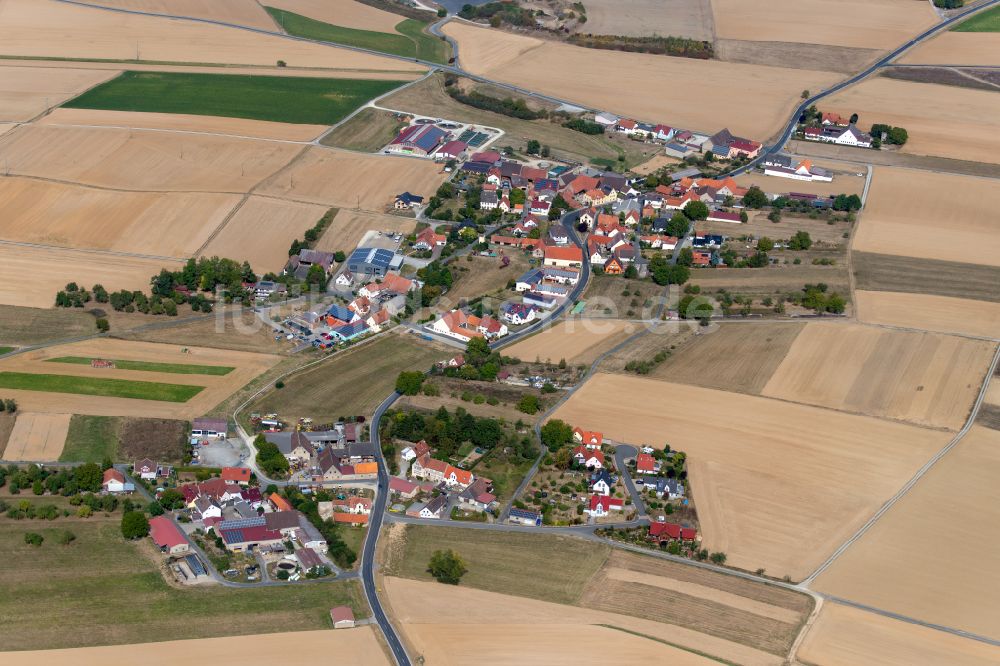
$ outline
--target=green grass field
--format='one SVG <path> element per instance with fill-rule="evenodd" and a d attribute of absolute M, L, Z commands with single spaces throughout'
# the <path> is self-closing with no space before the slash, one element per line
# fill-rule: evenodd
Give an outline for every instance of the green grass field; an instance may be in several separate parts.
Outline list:
<path fill-rule="evenodd" d="M 60 461 L 69 462 L 90 462 L 101 463 L 106 457 L 114 461 L 118 459 L 118 437 L 120 417 L 83 415 L 73 415 L 70 424 Z"/>
<path fill-rule="evenodd" d="M 9 353 L 14 350 L 16 349 L 16 347 L 10 346 L 0 346 L 0 355 L 3 355 Z"/>
<path fill-rule="evenodd" d="M 396 55 L 441 63 L 446 63 L 448 59 L 448 43 L 425 32 L 426 23 L 413 19 L 406 19 L 395 26 L 397 34 L 348 28 L 323 22 L 304 16 L 272 7 L 264 7 L 274 19 L 288 34 L 313 40 L 337 43 Z"/>
<path fill-rule="evenodd" d="M 190 374 L 219 376 L 228 374 L 233 371 L 235 367 L 150 362 L 127 360 L 113 360 L 116 369 L 178 374 Z M 90 357 L 68 356 L 46 359 L 49 362 L 76 364 L 89 366 L 94 359 Z"/>
<path fill-rule="evenodd" d="M 126 71 L 115 79 L 94 88 L 63 105 L 70 108 L 172 113 L 230 117 L 279 122 L 323 125 L 336 123 L 365 102 L 402 85 L 403 81 L 336 79 L 239 75 Z"/>
<path fill-rule="evenodd" d="M 382 400 L 392 392 L 399 372 L 406 370 L 428 370 L 433 363 L 448 357 L 449 352 L 439 350 L 427 343 L 421 343 L 410 335 L 387 335 L 371 343 L 359 346 L 284 380 L 285 388 L 272 390 L 253 403 L 243 412 L 277 413 L 287 420 L 294 420 L 300 417 L 310 417 L 322 422 L 336 420 L 341 416 L 369 415 Z"/>
<path fill-rule="evenodd" d="M 183 590 L 167 585 L 150 556 L 153 547 L 148 539 L 131 544 L 121 537 L 118 520 L 11 521 L 0 518 L 0 585 L 5 592 L 0 597 L 0 645 L 7 651 L 134 643 L 329 628 L 329 608 L 342 604 L 351 606 L 358 618 L 368 615 L 357 582 L 350 581 L 249 589 L 232 589 L 212 585 Z M 61 547 L 54 538 L 58 529 L 70 529 L 77 537 L 71 545 Z M 40 547 L 27 546 L 22 539 L 27 530 L 41 533 L 46 539 Z"/>
<path fill-rule="evenodd" d="M 202 391 L 205 387 L 197 386 L 140 381 L 47 374 L 22 373 L 18 372 L 0 372 L 0 388 L 16 389 L 56 393 L 63 393 L 151 400 L 173 402 L 185 402 Z"/>
<path fill-rule="evenodd" d="M 980 13 L 960 23 L 952 29 L 952 31 L 961 32 L 1000 32 L 1000 5 Z"/>
<path fill-rule="evenodd" d="M 407 526 L 404 550 L 393 552 L 387 567 L 387 574 L 422 580 L 434 580 L 426 570 L 431 556 L 435 550 L 450 548 L 465 560 L 468 571 L 461 581 L 461 585 L 506 594 L 526 597 L 558 603 L 573 604 L 577 602 L 587 584 L 605 562 L 611 550 L 609 546 L 572 537 L 533 533 L 472 530 L 459 528 Z"/>

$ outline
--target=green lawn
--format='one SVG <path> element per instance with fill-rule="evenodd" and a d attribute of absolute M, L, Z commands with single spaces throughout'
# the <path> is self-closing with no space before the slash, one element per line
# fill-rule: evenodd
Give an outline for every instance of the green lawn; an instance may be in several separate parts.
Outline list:
<path fill-rule="evenodd" d="M 100 463 L 106 458 L 117 461 L 119 435 L 118 434 L 120 417 L 81 415 L 72 415 L 66 441 L 60 460 L 66 462 L 91 462 Z"/>
<path fill-rule="evenodd" d="M 78 394 L 174 402 L 186 402 L 205 388 L 198 386 L 139 381 L 60 375 L 11 372 L 0 372 L 0 388 L 27 390 L 44 392 Z"/>
<path fill-rule="evenodd" d="M 407 18 L 394 27 L 398 34 L 348 28 L 319 21 L 294 13 L 271 7 L 265 7 L 277 23 L 282 26 L 287 33 L 298 37 L 353 46 L 402 56 L 441 63 L 446 63 L 448 59 L 448 46 L 446 42 L 424 32 L 427 23 Z"/>
<path fill-rule="evenodd" d="M 578 601 L 586 585 L 603 565 L 611 550 L 609 546 L 576 538 L 549 534 L 476 530 L 459 528 L 410 526 L 405 530 L 405 548 L 392 551 L 386 574 L 422 580 L 434 580 L 426 570 L 431 556 L 435 550 L 451 548 L 465 561 L 468 571 L 461 581 L 461 585 L 511 595 L 521 596 L 558 603 L 573 604 Z"/>
<path fill-rule="evenodd" d="M 10 346 L 0 346 L 0 355 L 3 355 L 9 353 L 14 350 L 16 349 L 16 347 Z"/>
<path fill-rule="evenodd" d="M 329 628 L 329 608 L 342 604 L 351 606 L 357 617 L 365 617 L 367 608 L 356 582 L 350 581 L 237 590 L 213 585 L 181 590 L 167 585 L 148 553 L 153 545 L 147 540 L 131 543 L 121 537 L 118 521 L 77 520 L 37 521 L 13 521 L 0 517 L 0 585 L 4 592 L 0 597 L 0 643 L 5 651 L 136 643 L 285 631 L 300 631 Z M 56 530 L 69 528 L 77 538 L 71 545 L 61 546 L 56 541 Z M 40 532 L 46 539 L 38 548 L 24 544 L 23 536 L 26 531 Z"/>
<path fill-rule="evenodd" d="M 403 81 L 336 79 L 297 77 L 126 71 L 119 76 L 67 102 L 64 106 L 74 108 L 208 115 L 305 124 L 331 124 L 336 123 L 367 101 L 402 85 Z"/>
<path fill-rule="evenodd" d="M 150 362 L 127 360 L 113 360 L 116 369 L 125 370 L 145 371 L 178 374 L 194 374 L 219 376 L 229 374 L 235 367 Z M 46 361 L 53 362 L 75 364 L 89 366 L 94 359 L 90 357 L 67 356 L 48 359 Z"/>
<path fill-rule="evenodd" d="M 1000 6 L 998 6 L 982 12 L 966 20 L 961 22 L 951 30 L 958 32 L 1000 32 Z"/>

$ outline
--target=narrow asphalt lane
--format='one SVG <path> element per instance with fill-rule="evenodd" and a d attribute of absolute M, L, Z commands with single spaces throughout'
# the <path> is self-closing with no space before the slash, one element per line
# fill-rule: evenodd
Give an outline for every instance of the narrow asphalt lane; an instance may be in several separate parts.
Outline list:
<path fill-rule="evenodd" d="M 647 517 L 646 505 L 635 485 L 630 473 L 626 464 L 626 460 L 630 458 L 634 459 L 638 454 L 638 449 L 632 445 L 622 444 L 618 444 L 615 450 L 615 462 L 618 473 L 621 477 L 624 484 L 632 499 L 634 505 L 638 512 L 637 517 L 641 519 Z"/>
<path fill-rule="evenodd" d="M 389 478 L 386 462 L 382 454 L 379 429 L 381 418 L 402 394 L 393 391 L 376 409 L 370 422 L 371 433 L 370 437 L 378 458 L 378 483 L 375 501 L 371 511 L 369 525 L 363 547 L 360 566 L 363 587 L 374 617 L 378 623 L 399 666 L 410 666 L 411 662 L 395 629 L 386 614 L 380 602 L 375 577 L 375 553 L 382 525 L 386 514 L 385 510 L 389 495 Z"/>

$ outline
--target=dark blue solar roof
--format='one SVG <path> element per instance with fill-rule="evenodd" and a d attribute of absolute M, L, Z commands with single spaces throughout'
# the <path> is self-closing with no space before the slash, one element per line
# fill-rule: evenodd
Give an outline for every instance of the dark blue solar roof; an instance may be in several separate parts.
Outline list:
<path fill-rule="evenodd" d="M 205 567 L 197 556 L 193 554 L 186 556 L 185 559 L 192 571 L 196 576 L 208 574 Z"/>
<path fill-rule="evenodd" d="M 390 250 L 378 248 L 358 248 L 352 254 L 349 260 L 349 264 L 354 264 L 363 263 L 388 269 L 393 259 L 394 253 Z"/>

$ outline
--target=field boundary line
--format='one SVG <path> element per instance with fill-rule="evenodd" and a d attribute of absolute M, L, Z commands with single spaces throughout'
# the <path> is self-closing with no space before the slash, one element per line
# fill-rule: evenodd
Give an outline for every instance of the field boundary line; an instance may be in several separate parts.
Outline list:
<path fill-rule="evenodd" d="M 70 123 L 47 123 L 44 127 L 78 128 L 87 129 L 114 129 L 141 132 L 151 132 L 175 134 L 203 135 L 227 138 L 298 145 L 310 145 L 313 140 L 300 140 L 282 139 L 199 130 L 188 130 L 172 128 L 163 128 L 117 125 L 94 125 Z M 230 118 L 239 120 L 241 118 L 230 116 L 203 116 L 210 118 Z M 174 114 L 178 115 L 200 115 L 198 114 Z M 34 123 L 34 119 L 24 124 Z M 263 122 L 281 122 L 279 121 L 259 121 Z M 128 110 L 121 113 L 133 113 Z M 281 123 L 285 124 L 298 124 L 296 123 Z M 158 112 L 165 114 L 169 112 Z"/>
<path fill-rule="evenodd" d="M 931 469 L 949 452 L 958 445 L 974 424 L 980 408 L 984 400 L 992 378 L 1000 361 L 1000 345 L 997 345 L 992 361 L 988 368 L 977 398 L 963 427 L 950 441 L 929 460 L 888 500 L 846 541 L 838 547 L 834 553 L 806 578 L 801 583 L 802 588 L 808 587 L 813 581 L 833 564 L 849 547 L 863 536 L 872 526 L 916 485 L 927 472 Z"/>
<path fill-rule="evenodd" d="M 85 188 L 99 191 L 125 193 L 146 194 L 208 194 L 231 195 L 241 195 L 245 193 L 240 191 L 206 190 L 160 190 L 138 189 L 116 188 L 78 181 L 68 180 L 36 175 L 12 172 L 0 175 L 0 177 L 20 178 L 49 183 Z M 12 134 L 13 130 L 4 135 L 5 136 Z"/>
<path fill-rule="evenodd" d="M 106 250 L 91 248 L 82 248 L 61 246 L 38 243 L 0 239 L 0 245 L 5 245 L 38 249 L 52 250 L 66 252 L 75 252 L 135 258 L 181 263 L 182 264 L 186 261 L 186 257 L 171 257 L 163 256 L 112 250 Z"/>

